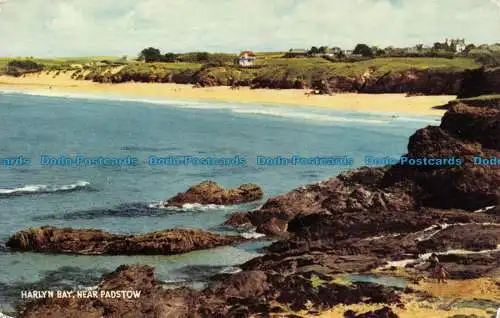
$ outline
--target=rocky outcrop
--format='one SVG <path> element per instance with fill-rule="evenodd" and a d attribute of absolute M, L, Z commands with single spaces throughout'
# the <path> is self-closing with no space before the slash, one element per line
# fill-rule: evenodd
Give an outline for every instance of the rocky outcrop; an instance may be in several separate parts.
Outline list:
<path fill-rule="evenodd" d="M 266 315 L 283 311 L 282 306 L 273 306 L 269 303 L 286 305 L 295 310 L 307 309 L 310 305 L 327 309 L 339 304 L 353 304 L 363 302 L 396 304 L 400 303 L 400 293 L 390 288 L 368 283 L 356 283 L 349 286 L 326 282 L 316 287 L 311 281 L 313 273 L 287 276 L 270 275 L 260 271 L 247 271 L 225 276 L 202 291 L 196 291 L 185 288 L 167 290 L 156 284 L 152 267 L 139 265 L 128 265 L 120 267 L 111 274 L 104 275 L 93 296 L 91 291 L 85 292 L 89 297 L 60 299 L 54 298 L 43 299 L 29 304 L 19 317 L 25 318 L 72 317 L 90 318 L 99 317 L 198 317 L 202 318 L 221 317 L 230 318 L 249 317 L 256 313 Z M 112 291 L 135 291 L 140 293 L 139 298 L 115 297 L 106 297 L 106 291 L 109 295 Z"/>
<path fill-rule="evenodd" d="M 489 103 L 468 105 L 463 102 L 454 103 L 444 117 L 439 127 L 431 126 L 418 130 L 409 140 L 407 157 L 415 159 L 424 158 L 453 158 L 463 160 L 459 163 L 437 166 L 400 164 L 383 168 L 362 168 L 316 184 L 303 187 L 270 199 L 258 210 L 248 212 L 246 217 L 255 227 L 261 227 L 274 217 L 288 222 L 299 215 L 317 214 L 338 216 L 339 221 L 346 217 L 362 219 L 374 211 L 388 213 L 393 213 L 392 217 L 396 219 L 404 219 L 410 214 L 401 214 L 408 211 L 417 211 L 428 208 L 474 211 L 485 207 L 498 205 L 500 200 L 500 165 L 479 165 L 474 161 L 474 157 L 491 158 L 500 158 L 500 99 L 487 99 Z"/>
<path fill-rule="evenodd" d="M 138 235 L 120 235 L 92 229 L 59 228 L 46 226 L 39 228 L 34 228 L 18 232 L 8 239 L 6 245 L 12 249 L 18 250 L 51 253 L 65 253 L 89 255 L 98 255 L 102 254 L 119 255 L 145 254 L 152 255 L 169 255 L 204 249 L 241 242 L 243 238 L 236 236 L 223 236 L 194 229 L 175 229 Z"/>
<path fill-rule="evenodd" d="M 461 82 L 463 78 L 463 72 L 448 71 L 408 69 L 400 72 L 388 72 L 381 76 L 377 77 L 363 77 L 358 80 L 358 92 L 363 93 L 401 93 L 431 95 L 456 95 L 460 88 Z"/>
<path fill-rule="evenodd" d="M 461 157 L 465 163 L 448 166 L 412 166 L 400 164 L 381 168 L 362 168 L 316 184 L 306 186 L 270 199 L 258 210 L 234 214 L 224 225 L 228 226 L 250 225 L 267 234 L 276 235 L 281 238 L 266 249 L 266 254 L 242 264 L 240 273 L 216 275 L 208 287 L 200 291 L 186 289 L 164 290 L 152 284 L 147 268 L 135 272 L 124 268 L 105 278 L 99 287 L 126 289 L 137 275 L 146 284 L 143 289 L 150 292 L 148 300 L 123 305 L 134 317 L 235 317 L 269 316 L 273 313 L 283 313 L 283 307 L 314 314 L 341 304 L 374 303 L 400 305 L 402 293 L 414 293 L 411 289 L 403 290 L 371 283 L 339 282 L 337 274 L 370 272 L 375 269 L 388 275 L 398 266 L 404 266 L 414 282 L 428 274 L 429 269 L 420 265 L 429 253 L 436 252 L 450 274 L 450 279 L 468 279 L 482 277 L 498 277 L 500 265 L 498 246 L 500 242 L 500 180 L 499 167 L 477 165 L 469 160 L 475 156 L 498 156 L 498 109 L 499 101 L 478 105 L 459 101 L 451 105 L 440 126 L 421 129 L 409 139 L 408 157 Z M 49 317 L 50 312 L 61 313 L 60 317 L 101 317 L 103 312 L 112 317 L 123 314 L 118 300 L 109 301 L 92 299 L 63 301 L 55 299 L 29 305 L 23 317 Z M 18 234 L 15 243 L 28 248 L 46 246 L 49 251 L 54 244 L 68 248 L 82 249 L 90 241 L 94 250 L 106 250 L 107 236 L 94 240 L 83 234 L 77 240 L 62 244 L 61 235 L 46 235 L 42 232 Z M 189 202 L 221 204 L 228 191 L 210 183 L 197 190 L 179 194 L 173 202 L 174 206 L 181 206 L 187 197 L 199 200 Z M 366 313 L 345 313 L 354 317 L 396 317 L 389 307 Z M 205 193 L 217 193 L 215 203 Z M 130 242 L 118 246 L 137 246 Z M 151 233 L 148 238 L 162 237 Z"/>
<path fill-rule="evenodd" d="M 355 314 L 357 313 L 351 310 L 345 312 L 344 315 L 345 318 L 398 318 L 399 316 L 394 313 L 391 308 L 386 306 L 380 309 L 360 314 Z"/>
<path fill-rule="evenodd" d="M 479 96 L 481 95 L 498 94 L 500 93 L 500 68 L 482 68 L 470 70 L 465 71 L 463 80 L 459 91 L 457 95 L 460 98 L 467 98 Z"/>
<path fill-rule="evenodd" d="M 417 246 L 421 251 L 445 251 L 449 249 L 463 249 L 473 251 L 493 250 L 500 246 L 500 224 L 470 224 L 466 225 L 453 225 L 437 233 L 430 238 L 419 242 Z"/>
<path fill-rule="evenodd" d="M 190 187 L 185 193 L 179 193 L 175 196 L 169 199 L 168 200 L 166 206 L 182 207 L 184 204 L 191 203 L 206 204 L 229 205 L 238 204 L 260 200 L 263 196 L 263 191 L 258 185 L 252 184 L 243 184 L 236 188 L 228 189 L 223 188 L 215 182 L 211 181 L 205 181 L 197 185 Z"/>
<path fill-rule="evenodd" d="M 168 83 L 193 84 L 197 87 L 226 86 L 249 86 L 253 88 L 292 89 L 311 89 L 320 94 L 329 94 L 337 92 L 378 93 L 404 93 L 414 95 L 461 95 L 465 97 L 498 92 L 500 85 L 497 78 L 498 70 L 486 70 L 482 69 L 462 70 L 450 68 L 429 69 L 420 69 L 409 66 L 405 69 L 400 69 L 400 65 L 394 67 L 388 63 L 386 72 L 376 69 L 380 66 L 367 66 L 366 70 L 352 70 L 348 67 L 336 68 L 329 64 L 308 65 L 308 62 L 302 68 L 294 65 L 265 65 L 243 68 L 226 65 L 205 65 L 197 69 L 188 68 L 184 69 L 155 67 L 147 65 L 140 67 L 130 65 L 113 74 L 106 72 L 101 73 L 95 72 L 88 73 L 85 79 L 101 82 L 121 83 L 130 81 Z"/>

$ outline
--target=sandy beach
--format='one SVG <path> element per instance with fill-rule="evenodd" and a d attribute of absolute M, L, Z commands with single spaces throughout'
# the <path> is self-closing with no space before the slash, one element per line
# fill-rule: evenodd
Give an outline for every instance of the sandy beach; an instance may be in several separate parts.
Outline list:
<path fill-rule="evenodd" d="M 49 91 L 53 93 L 104 94 L 134 98 L 148 98 L 178 100 L 199 100 L 261 104 L 285 105 L 303 107 L 321 107 L 339 110 L 367 112 L 383 112 L 395 114 L 427 115 L 442 116 L 445 111 L 433 109 L 433 106 L 445 104 L 450 100 L 455 99 L 455 96 L 423 96 L 407 97 L 403 94 L 359 94 L 349 93 L 335 94 L 331 96 L 323 95 L 306 95 L 307 90 L 298 90 L 294 89 L 286 90 L 260 89 L 251 90 L 247 87 L 243 87 L 237 90 L 233 90 L 228 87 L 217 87 L 195 88 L 191 85 L 156 83 L 139 83 L 105 84 L 88 81 L 71 79 L 70 72 L 61 74 L 56 76 L 54 72 L 48 74 L 44 73 L 30 74 L 20 77 L 0 76 L 0 89 L 5 90 L 32 91 Z"/>

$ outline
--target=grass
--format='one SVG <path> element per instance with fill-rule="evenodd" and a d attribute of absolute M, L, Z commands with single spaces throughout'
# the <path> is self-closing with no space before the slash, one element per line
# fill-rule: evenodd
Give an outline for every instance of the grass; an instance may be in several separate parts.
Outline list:
<path fill-rule="evenodd" d="M 62 57 L 50 58 L 16 57 L 4 57 L 0 58 L 0 73 L 5 71 L 7 65 L 9 61 L 16 60 L 31 60 L 37 63 L 44 65 L 44 70 L 70 70 L 74 64 L 86 65 L 89 64 L 95 64 L 98 62 L 106 60 L 112 62 L 118 62 L 121 58 L 114 56 L 94 56 L 90 57 Z"/>
<path fill-rule="evenodd" d="M 305 85 L 310 87 L 315 81 L 336 77 L 357 78 L 369 71 L 372 77 L 379 77 L 390 72 L 401 72 L 411 69 L 425 70 L 430 69 L 448 72 L 453 72 L 481 67 L 473 59 L 460 57 L 451 59 L 445 58 L 425 58 L 421 57 L 403 58 L 378 58 L 354 62 L 333 62 L 320 57 L 300 58 L 283 58 L 283 52 L 257 52 L 256 68 L 243 68 L 235 67 L 232 62 L 220 67 L 214 67 L 202 69 L 203 64 L 186 62 L 162 63 L 147 63 L 130 61 L 119 71 L 119 75 L 115 76 L 116 81 L 111 76 L 109 71 L 113 66 L 95 62 L 106 60 L 113 62 L 119 61 L 118 57 L 105 56 L 85 57 L 65 57 L 50 59 L 33 58 L 33 61 L 44 65 L 46 71 L 55 70 L 69 70 L 73 64 L 90 65 L 85 67 L 91 75 L 86 74 L 86 79 L 109 82 L 120 82 L 133 80 L 147 82 L 164 82 L 193 83 L 195 72 L 200 71 L 202 76 L 215 78 L 219 85 L 228 85 L 233 77 L 244 83 L 258 83 L 257 87 L 263 87 L 296 88 Z M 0 72 L 2 70 L 11 58 L 0 58 Z"/>
<path fill-rule="evenodd" d="M 495 100 L 500 99 L 500 94 L 495 94 L 497 95 L 483 95 L 475 97 L 468 98 L 462 99 L 459 100 L 461 101 L 470 101 L 487 100 L 485 101 L 491 100 Z"/>
<path fill-rule="evenodd" d="M 315 288 L 317 288 L 323 285 L 326 281 L 323 280 L 316 275 L 312 275 L 310 279 L 312 287 Z"/>

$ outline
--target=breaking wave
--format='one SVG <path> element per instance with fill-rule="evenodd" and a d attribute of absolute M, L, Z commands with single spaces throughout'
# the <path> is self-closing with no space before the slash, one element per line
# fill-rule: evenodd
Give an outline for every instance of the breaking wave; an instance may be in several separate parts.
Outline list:
<path fill-rule="evenodd" d="M 293 107 L 287 107 L 270 105 L 254 104 L 243 104 L 235 102 L 194 101 L 178 100 L 147 99 L 141 98 L 124 98 L 119 96 L 107 95 L 99 95 L 72 93 L 65 93 L 46 91 L 0 90 L 0 93 L 9 94 L 18 94 L 59 98 L 81 99 L 94 100 L 109 100 L 127 102 L 135 102 L 159 105 L 165 105 L 178 108 L 191 109 L 220 110 L 229 111 L 236 114 L 249 115 L 278 117 L 297 120 L 308 120 L 309 122 L 328 123 L 362 124 L 369 125 L 382 125 L 397 122 L 425 122 L 432 123 L 436 121 L 436 118 L 419 116 L 391 117 L 386 114 L 382 114 L 366 112 L 347 113 L 344 111 L 333 111 L 312 107 L 306 111 L 301 111 Z"/>
<path fill-rule="evenodd" d="M 15 188 L 0 188 L 0 198 L 10 197 L 15 196 L 32 195 L 52 193 L 57 193 L 77 191 L 86 189 L 90 191 L 90 183 L 85 181 L 79 181 L 73 184 L 59 186 L 47 185 L 25 185 L 21 187 Z"/>

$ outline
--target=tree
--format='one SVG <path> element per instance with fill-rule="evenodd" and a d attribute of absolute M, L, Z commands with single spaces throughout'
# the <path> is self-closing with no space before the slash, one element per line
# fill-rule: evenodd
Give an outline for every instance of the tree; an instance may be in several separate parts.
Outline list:
<path fill-rule="evenodd" d="M 364 44 L 357 44 L 353 52 L 353 54 L 359 54 L 363 56 L 364 57 L 372 57 L 374 53 L 373 53 L 371 48 L 368 45 Z"/>
<path fill-rule="evenodd" d="M 385 54 L 385 51 L 376 46 L 372 46 L 371 50 L 373 55 L 377 56 L 381 56 Z"/>
<path fill-rule="evenodd" d="M 435 42 L 433 45 L 432 49 L 435 50 L 441 50 L 445 49 L 443 44 L 439 42 Z"/>
<path fill-rule="evenodd" d="M 175 62 L 177 59 L 177 54 L 169 52 L 164 55 L 162 60 L 165 62 Z"/>
<path fill-rule="evenodd" d="M 140 52 L 139 59 L 143 60 L 146 62 L 154 62 L 161 61 L 163 58 L 160 50 L 152 47 L 150 47 L 145 49 L 144 49 Z"/>
<path fill-rule="evenodd" d="M 198 62 L 208 62 L 210 57 L 210 54 L 207 52 L 196 52 L 196 55 L 195 60 Z"/>
<path fill-rule="evenodd" d="M 338 51 L 335 55 L 335 56 L 337 59 L 341 59 L 346 58 L 346 55 L 344 51 L 342 50 Z"/>
<path fill-rule="evenodd" d="M 417 44 L 416 47 L 417 51 L 420 52 L 423 50 L 423 44 Z"/>
<path fill-rule="evenodd" d="M 325 54 L 328 52 L 328 47 L 326 46 L 322 46 L 320 47 L 319 47 L 318 51 L 320 52 L 318 53 Z"/>
<path fill-rule="evenodd" d="M 25 73 L 38 72 L 43 70 L 43 65 L 35 62 L 31 60 L 15 60 L 8 62 L 6 66 L 6 72 L 8 75 L 19 76 Z"/>
<path fill-rule="evenodd" d="M 464 53 L 467 54 L 472 50 L 476 48 L 476 46 L 474 44 L 470 44 L 466 46 L 464 50 Z"/>
<path fill-rule="evenodd" d="M 312 46 L 308 53 L 311 54 L 316 54 L 320 53 L 319 49 L 315 46 Z"/>

